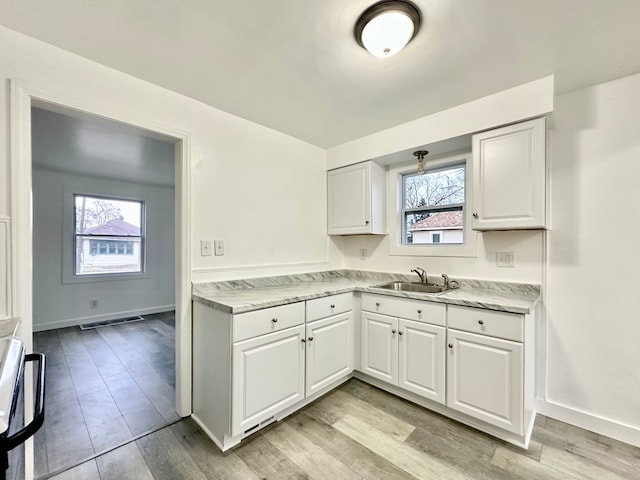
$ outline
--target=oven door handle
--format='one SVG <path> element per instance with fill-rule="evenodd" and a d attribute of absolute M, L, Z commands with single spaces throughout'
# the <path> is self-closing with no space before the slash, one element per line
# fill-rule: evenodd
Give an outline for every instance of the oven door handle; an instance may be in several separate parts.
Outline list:
<path fill-rule="evenodd" d="M 33 420 L 27 425 L 12 435 L 6 437 L 5 443 L 8 451 L 21 444 L 37 432 L 44 422 L 45 408 L 45 356 L 41 353 L 32 353 L 25 355 L 25 362 L 37 362 L 37 377 L 34 414 Z"/>

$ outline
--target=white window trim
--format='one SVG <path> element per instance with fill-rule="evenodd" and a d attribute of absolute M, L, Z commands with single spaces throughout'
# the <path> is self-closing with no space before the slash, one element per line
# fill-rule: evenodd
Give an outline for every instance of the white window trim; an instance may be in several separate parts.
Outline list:
<path fill-rule="evenodd" d="M 416 256 L 462 257 L 477 257 L 478 243 L 478 232 L 472 230 L 472 215 L 470 203 L 472 196 L 472 159 L 471 152 L 462 153 L 432 160 L 427 160 L 427 170 L 434 168 L 441 168 L 451 165 L 465 163 L 465 193 L 464 216 L 464 244 L 454 244 L 408 245 L 402 244 L 402 178 L 403 174 L 415 172 L 417 163 L 413 162 L 391 167 L 388 172 L 388 191 L 389 247 L 389 255 Z"/>
<path fill-rule="evenodd" d="M 62 284 L 89 283 L 109 281 L 135 280 L 139 279 L 150 278 L 147 265 L 147 248 L 143 248 L 143 271 L 139 272 L 104 274 L 92 274 L 76 275 L 74 271 L 75 267 L 74 262 L 75 211 L 74 206 L 74 195 L 81 195 L 121 199 L 142 202 L 145 210 L 148 205 L 147 199 L 141 196 L 134 197 L 124 194 L 118 189 L 110 189 L 92 188 L 88 189 L 79 184 L 74 186 L 66 186 L 64 190 L 63 209 L 62 278 Z M 143 210 L 143 229 L 141 237 L 145 238 L 147 233 L 146 224 L 146 211 Z"/>

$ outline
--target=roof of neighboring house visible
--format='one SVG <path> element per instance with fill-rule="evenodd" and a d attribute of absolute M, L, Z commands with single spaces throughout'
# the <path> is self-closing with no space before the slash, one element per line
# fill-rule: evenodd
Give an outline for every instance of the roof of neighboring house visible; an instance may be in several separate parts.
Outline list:
<path fill-rule="evenodd" d="M 463 228 L 463 211 L 449 211 L 447 212 L 439 212 L 433 213 L 428 217 L 408 226 L 407 231 L 414 231 L 431 230 L 444 229 Z"/>
<path fill-rule="evenodd" d="M 92 228 L 87 229 L 84 233 L 94 235 L 113 235 L 128 236 L 133 235 L 137 236 L 140 235 L 140 228 L 125 221 L 121 218 L 117 218 L 106 222 L 105 223 Z"/>

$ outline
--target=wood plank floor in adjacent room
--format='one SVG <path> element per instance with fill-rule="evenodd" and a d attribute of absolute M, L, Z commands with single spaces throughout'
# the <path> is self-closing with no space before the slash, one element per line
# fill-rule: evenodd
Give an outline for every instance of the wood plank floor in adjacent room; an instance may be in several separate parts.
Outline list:
<path fill-rule="evenodd" d="M 551 419 L 538 417 L 529 451 L 524 451 L 353 379 L 342 386 L 284 421 L 274 424 L 246 439 L 239 447 L 223 455 L 190 418 L 186 419 L 117 449 L 53 478 L 57 480 L 81 479 L 86 480 L 203 479 L 252 480 L 303 479 L 439 480 L 460 479 L 486 480 L 549 479 L 575 480 L 640 479 L 640 449 Z"/>
<path fill-rule="evenodd" d="M 68 468 L 179 419 L 175 409 L 175 328 L 174 311 L 145 316 L 143 321 L 85 330 L 73 327 L 34 333 L 34 350 L 46 354 L 46 412 L 44 425 L 35 436 L 35 474 L 37 478 Z"/>

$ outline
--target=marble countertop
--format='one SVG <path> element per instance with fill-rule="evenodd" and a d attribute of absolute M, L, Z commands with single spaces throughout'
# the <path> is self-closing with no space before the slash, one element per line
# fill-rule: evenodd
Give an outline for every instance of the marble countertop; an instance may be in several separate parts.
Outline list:
<path fill-rule="evenodd" d="M 221 282 L 193 283 L 192 300 L 222 311 L 235 314 L 353 291 L 373 293 L 457 305 L 482 308 L 506 312 L 524 314 L 532 312 L 540 296 L 539 285 L 460 279 L 454 279 L 460 283 L 460 288 L 437 294 L 391 291 L 374 287 L 388 281 L 415 281 L 413 277 L 399 274 L 345 270 Z M 429 277 L 429 283 L 438 283 L 442 279 Z"/>

